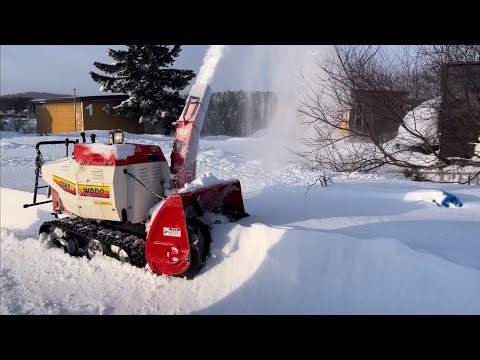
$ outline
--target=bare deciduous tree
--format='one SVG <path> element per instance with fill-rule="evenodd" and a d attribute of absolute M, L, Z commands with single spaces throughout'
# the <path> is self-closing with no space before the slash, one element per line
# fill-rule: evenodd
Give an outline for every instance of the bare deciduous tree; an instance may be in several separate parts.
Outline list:
<path fill-rule="evenodd" d="M 438 73 L 445 62 L 479 60 L 480 46 L 448 47 L 403 47 L 396 51 L 380 46 L 336 46 L 332 56 L 317 60 L 318 71 L 313 78 L 304 78 L 311 90 L 302 102 L 300 111 L 305 115 L 306 122 L 313 130 L 312 135 L 303 139 L 304 150 L 297 152 L 302 162 L 314 170 L 342 172 L 373 172 L 380 168 L 403 169 L 408 174 L 457 168 L 468 166 L 473 167 L 479 172 L 480 158 L 478 152 L 471 157 L 449 156 L 439 151 L 441 127 L 440 117 L 443 109 L 444 96 Z M 470 101 L 473 116 L 478 116 L 479 90 L 475 101 Z M 478 130 L 471 129 L 472 134 Z M 464 141 L 459 136 L 458 141 Z"/>
<path fill-rule="evenodd" d="M 28 119 L 26 118 L 15 117 L 11 119 L 12 126 L 15 132 L 20 132 L 20 130 L 23 130 L 25 132 L 29 131 L 28 130 L 26 127 L 28 123 Z"/>

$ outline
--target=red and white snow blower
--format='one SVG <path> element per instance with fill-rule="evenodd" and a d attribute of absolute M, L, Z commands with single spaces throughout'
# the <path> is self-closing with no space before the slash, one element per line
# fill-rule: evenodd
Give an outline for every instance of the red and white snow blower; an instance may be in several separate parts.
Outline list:
<path fill-rule="evenodd" d="M 109 144 L 96 143 L 94 134 L 90 135 L 92 143 L 86 143 L 85 134 L 81 134 L 83 140 L 43 141 L 36 144 L 36 176 L 33 203 L 23 205 L 27 207 L 52 202 L 56 220 L 45 222 L 40 229 L 40 234 L 46 233 L 55 243 L 71 255 L 109 255 L 139 267 L 149 266 L 154 273 L 194 278 L 208 257 L 211 239 L 208 225 L 202 221 L 205 212 L 220 213 L 234 221 L 249 215 L 244 210 L 240 181 L 236 180 L 223 182 L 191 190 L 183 186 L 196 178 L 196 159 L 198 151 L 200 134 L 211 93 L 210 87 L 205 84 L 196 84 L 192 88 L 181 116 L 177 122 L 170 167 L 159 146 L 151 145 L 124 143 L 124 133 L 119 130 L 109 132 Z M 67 158 L 56 161 L 45 163 L 39 146 L 65 143 Z M 36 202 L 39 188 L 48 188 L 48 201 Z M 68 156 L 69 144 L 73 144 L 73 157 Z M 39 176 L 49 185 L 39 187 Z M 58 214 L 71 215 L 58 220 Z"/>

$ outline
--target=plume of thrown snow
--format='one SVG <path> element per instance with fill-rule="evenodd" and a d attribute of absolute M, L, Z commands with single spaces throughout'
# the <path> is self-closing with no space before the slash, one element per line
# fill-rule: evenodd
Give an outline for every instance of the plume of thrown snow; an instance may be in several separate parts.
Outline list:
<path fill-rule="evenodd" d="M 208 50 L 204 58 L 203 64 L 199 72 L 196 83 L 199 84 L 209 84 L 212 79 L 219 62 L 223 56 L 224 52 L 227 47 L 226 45 L 211 45 Z"/>
<path fill-rule="evenodd" d="M 289 150 L 298 150 L 303 149 L 300 140 L 305 137 L 315 137 L 314 127 L 308 127 L 304 122 L 310 119 L 300 113 L 301 104 L 312 92 L 311 85 L 317 90 L 317 85 L 315 81 L 317 75 L 323 74 L 318 65 L 325 57 L 331 54 L 333 47 L 329 45 L 256 45 L 243 48 L 243 52 L 249 52 L 237 70 L 242 73 L 242 88 L 249 90 L 268 90 L 274 92 L 276 100 L 272 107 L 268 104 L 261 105 L 268 109 L 267 132 L 260 150 L 264 166 L 271 169 L 283 166 L 285 163 L 295 159 Z M 254 107 L 258 104 L 248 104 L 250 98 L 247 98 L 246 122 L 254 122 Z M 232 48 L 232 52 L 236 50 Z"/>
<path fill-rule="evenodd" d="M 248 48 L 248 57 L 239 71 L 243 70 L 243 88 L 248 89 L 260 88 L 260 79 L 266 83 L 266 88 L 276 94 L 277 102 L 269 120 L 269 127 L 273 133 L 282 139 L 288 138 L 297 139 L 304 135 L 306 129 L 300 124 L 299 113 L 300 103 L 310 93 L 310 85 L 315 85 L 313 81 L 320 71 L 317 61 L 320 61 L 332 51 L 333 47 L 328 45 L 256 45 Z"/>

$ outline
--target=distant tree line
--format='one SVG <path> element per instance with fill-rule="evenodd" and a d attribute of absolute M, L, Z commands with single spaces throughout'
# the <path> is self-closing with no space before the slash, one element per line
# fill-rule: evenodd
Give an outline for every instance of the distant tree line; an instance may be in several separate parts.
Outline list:
<path fill-rule="evenodd" d="M 263 92 L 259 91 L 249 92 L 240 90 L 238 91 L 230 91 L 214 92 L 211 97 L 209 105 L 202 130 L 202 135 L 248 136 L 259 130 L 267 127 L 267 123 L 275 105 L 276 98 L 274 92 Z"/>
<path fill-rule="evenodd" d="M 261 129 L 266 128 L 269 119 L 275 106 L 276 98 L 274 92 L 265 92 L 257 91 L 249 92 L 242 90 L 230 91 L 215 92 L 212 94 L 202 130 L 202 135 L 248 136 Z M 17 114 L 28 108 L 32 98 L 15 96 L 10 97 L 2 96 L 0 99 L 0 110 L 5 111 L 14 109 Z M 145 123 L 152 127 L 151 132 L 156 133 L 162 133 L 165 131 L 161 123 L 154 122 L 151 124 Z M 182 101 L 185 101 L 186 96 L 182 96 Z"/>
<path fill-rule="evenodd" d="M 31 97 L 21 97 L 17 96 L 11 97 L 2 96 L 1 98 L 0 96 L 0 110 L 2 111 L 15 110 L 15 113 L 20 113 L 27 108 L 28 108 L 29 104 L 32 99 Z"/>

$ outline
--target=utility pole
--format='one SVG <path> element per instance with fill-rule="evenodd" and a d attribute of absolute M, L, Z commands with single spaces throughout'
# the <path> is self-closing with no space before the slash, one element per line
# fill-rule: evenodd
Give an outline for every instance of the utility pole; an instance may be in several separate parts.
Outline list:
<path fill-rule="evenodd" d="M 74 87 L 73 91 L 74 89 L 74 133 L 76 130 L 76 90 Z"/>

